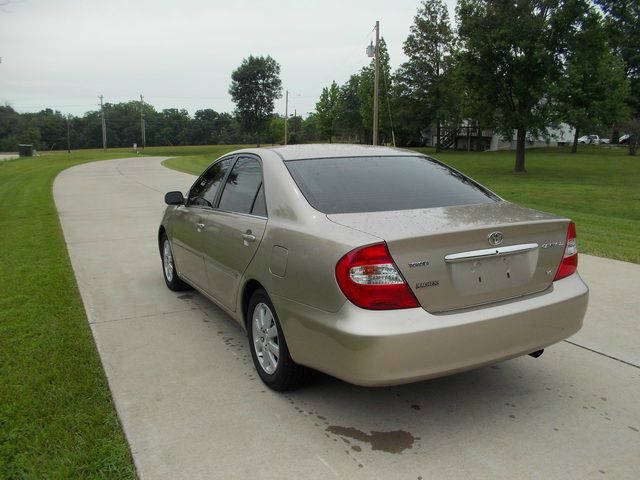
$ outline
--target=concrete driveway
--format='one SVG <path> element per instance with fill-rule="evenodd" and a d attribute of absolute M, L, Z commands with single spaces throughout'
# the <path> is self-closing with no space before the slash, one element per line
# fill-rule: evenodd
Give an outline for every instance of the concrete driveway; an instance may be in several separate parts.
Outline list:
<path fill-rule="evenodd" d="M 54 194 L 75 274 L 116 406 L 139 473 L 142 479 L 217 478 L 392 479 L 637 478 L 640 467 L 640 304 L 638 293 L 640 266 L 582 255 L 579 269 L 593 291 L 584 329 L 574 337 L 551 348 L 539 359 L 524 357 L 463 374 L 401 387 L 370 389 L 356 387 L 319 374 L 308 388 L 283 395 L 268 391 L 255 374 L 243 331 L 228 317 L 196 292 L 172 293 L 164 285 L 155 238 L 163 207 L 163 194 L 169 190 L 187 190 L 194 178 L 160 166 L 161 159 L 147 157 L 96 162 L 77 166 L 61 173 L 55 181 Z"/>

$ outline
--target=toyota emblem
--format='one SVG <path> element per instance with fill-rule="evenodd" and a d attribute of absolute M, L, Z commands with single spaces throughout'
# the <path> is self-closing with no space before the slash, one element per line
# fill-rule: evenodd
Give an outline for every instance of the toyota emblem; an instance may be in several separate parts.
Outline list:
<path fill-rule="evenodd" d="M 502 232 L 497 231 L 489 234 L 488 239 L 489 244 L 493 246 L 497 246 L 501 244 L 503 241 L 503 237 L 504 239 Z"/>

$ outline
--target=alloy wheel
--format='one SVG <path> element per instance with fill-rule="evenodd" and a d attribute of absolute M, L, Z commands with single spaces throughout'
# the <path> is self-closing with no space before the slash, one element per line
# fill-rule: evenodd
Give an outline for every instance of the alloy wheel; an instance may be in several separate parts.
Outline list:
<path fill-rule="evenodd" d="M 252 327 L 253 347 L 261 367 L 266 373 L 270 375 L 274 374 L 277 369 L 280 355 L 279 344 L 279 335 L 278 328 L 273 313 L 267 304 L 263 303 L 258 303 L 254 309 L 252 317 Z"/>

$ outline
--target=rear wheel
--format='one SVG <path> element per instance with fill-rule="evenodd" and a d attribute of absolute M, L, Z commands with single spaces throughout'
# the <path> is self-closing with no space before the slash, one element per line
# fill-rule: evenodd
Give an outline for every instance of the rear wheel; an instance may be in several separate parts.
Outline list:
<path fill-rule="evenodd" d="M 247 329 L 249 336 L 250 348 L 254 365 L 262 381 L 273 390 L 280 391 L 292 390 L 301 385 L 306 369 L 293 361 L 290 355 L 278 317 L 268 296 L 263 289 L 257 289 L 251 298 L 248 309 Z"/>
<path fill-rule="evenodd" d="M 170 243 L 165 232 L 163 233 L 161 239 L 161 254 L 164 280 L 168 288 L 173 291 L 181 291 L 191 288 L 178 277 Z"/>

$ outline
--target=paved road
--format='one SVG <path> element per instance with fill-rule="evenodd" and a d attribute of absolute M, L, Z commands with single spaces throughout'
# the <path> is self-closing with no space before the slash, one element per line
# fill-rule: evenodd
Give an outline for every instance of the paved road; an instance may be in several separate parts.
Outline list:
<path fill-rule="evenodd" d="M 18 158 L 18 154 L 0 154 L 0 161 L 14 159 L 14 158 Z"/>
<path fill-rule="evenodd" d="M 218 478 L 390 479 L 637 478 L 640 467 L 640 336 L 638 287 L 640 266 L 582 255 L 580 268 L 593 293 L 585 328 L 569 341 L 550 348 L 540 359 L 522 358 L 459 375 L 406 386 L 377 389 L 359 388 L 319 374 L 309 388 L 284 395 L 273 393 L 263 386 L 254 371 L 243 333 L 232 320 L 195 292 L 171 293 L 163 284 L 155 235 L 163 207 L 163 193 L 172 189 L 187 190 L 194 177 L 163 168 L 159 158 L 133 158 L 90 163 L 66 170 L 55 179 L 54 194 L 69 251 L 87 314 L 141 479 Z"/>

